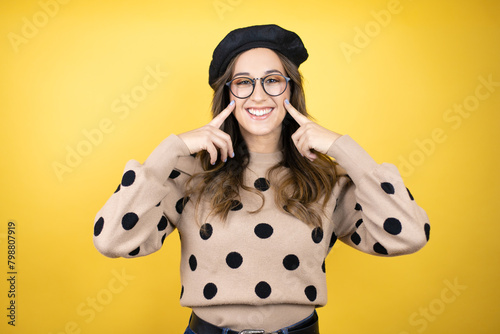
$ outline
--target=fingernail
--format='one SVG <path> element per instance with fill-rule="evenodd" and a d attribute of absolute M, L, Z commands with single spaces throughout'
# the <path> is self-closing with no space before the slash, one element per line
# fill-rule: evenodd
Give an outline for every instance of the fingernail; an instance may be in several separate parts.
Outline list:
<path fill-rule="evenodd" d="M 285 104 L 290 104 L 288 99 L 285 99 Z"/>
<path fill-rule="evenodd" d="M 231 155 L 231 156 L 233 159 L 235 155 L 234 151 Z"/>
<path fill-rule="evenodd" d="M 230 103 L 231 106 L 234 105 L 235 101 L 233 99 Z"/>
<path fill-rule="evenodd" d="M 211 165 L 215 165 L 215 162 L 211 162 Z"/>
<path fill-rule="evenodd" d="M 225 163 L 227 161 L 227 157 L 223 162 Z"/>

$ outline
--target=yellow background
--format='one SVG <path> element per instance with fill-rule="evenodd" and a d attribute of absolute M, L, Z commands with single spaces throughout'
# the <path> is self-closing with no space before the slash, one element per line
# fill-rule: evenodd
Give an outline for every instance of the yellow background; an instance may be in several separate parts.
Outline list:
<path fill-rule="evenodd" d="M 190 311 L 179 306 L 179 239 L 171 234 L 161 251 L 143 259 L 107 259 L 95 250 L 92 243 L 94 216 L 119 184 L 124 165 L 130 158 L 142 161 L 166 136 L 199 127 L 209 121 L 208 67 L 214 47 L 231 29 L 255 24 L 276 23 L 301 35 L 311 57 L 302 65 L 309 110 L 324 127 L 353 136 L 378 162 L 391 162 L 404 169 L 405 181 L 419 204 L 427 210 L 432 226 L 430 243 L 417 254 L 395 258 L 369 257 L 338 242 L 327 261 L 329 304 L 319 310 L 322 333 L 496 333 L 500 331 L 499 309 L 499 209 L 500 41 L 500 2 L 495 0 L 457 1 L 406 0 L 395 1 L 269 1 L 253 0 L 121 1 L 76 0 L 70 1 L 28 0 L 0 2 L 0 138 L 1 142 L 0 333 L 183 333 Z M 15 327 L 7 325 L 7 222 L 16 221 L 17 318 Z M 124 94 L 138 94 L 147 92 L 129 113 L 115 112 Z M 141 88 L 149 68 L 164 73 L 153 90 Z M 79 148 L 85 155 L 68 167 L 67 152 Z M 471 111 L 459 116 L 452 108 L 466 103 Z M 488 90 L 480 78 L 498 83 Z M 91 147 L 84 132 L 96 134 Z M 54 165 L 67 167 L 58 178 Z M 396 8 L 389 18 L 379 13 Z M 97 136 L 99 125 L 108 132 Z M 350 56 L 341 50 L 350 44 Z M 365 40 L 359 32 L 368 29 Z"/>

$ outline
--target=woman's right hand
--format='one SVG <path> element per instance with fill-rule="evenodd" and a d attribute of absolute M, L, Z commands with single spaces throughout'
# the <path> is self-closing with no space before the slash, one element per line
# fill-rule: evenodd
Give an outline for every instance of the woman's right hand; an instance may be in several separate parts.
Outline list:
<path fill-rule="evenodd" d="M 235 107 L 234 101 L 230 101 L 232 102 L 220 113 L 215 117 L 206 125 L 200 128 L 183 133 L 178 135 L 184 142 L 189 149 L 190 153 L 193 154 L 205 150 L 209 153 L 211 165 L 214 165 L 217 159 L 218 154 L 217 150 L 220 150 L 220 154 L 221 160 L 225 162 L 228 156 L 234 157 L 233 145 L 230 136 L 226 133 L 219 129 L 226 118 L 231 114 Z"/>

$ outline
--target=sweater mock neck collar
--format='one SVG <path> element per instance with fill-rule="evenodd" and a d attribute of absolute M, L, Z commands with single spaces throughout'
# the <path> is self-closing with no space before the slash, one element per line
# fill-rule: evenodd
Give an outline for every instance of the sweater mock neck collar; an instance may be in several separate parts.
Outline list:
<path fill-rule="evenodd" d="M 274 165 L 282 161 L 283 155 L 281 151 L 278 151 L 270 153 L 261 153 L 249 151 L 250 157 L 250 163 L 251 165 L 255 164 L 262 165 Z"/>

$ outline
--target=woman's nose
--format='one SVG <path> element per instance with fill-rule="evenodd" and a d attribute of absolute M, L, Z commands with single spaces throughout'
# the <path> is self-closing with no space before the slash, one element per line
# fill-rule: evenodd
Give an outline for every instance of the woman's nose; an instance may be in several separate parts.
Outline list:
<path fill-rule="evenodd" d="M 256 101 L 259 101 L 264 100 L 267 98 L 267 94 L 264 90 L 260 81 L 262 79 L 258 78 L 260 79 L 256 79 L 255 84 L 255 88 L 253 93 L 251 96 L 252 99 Z"/>

